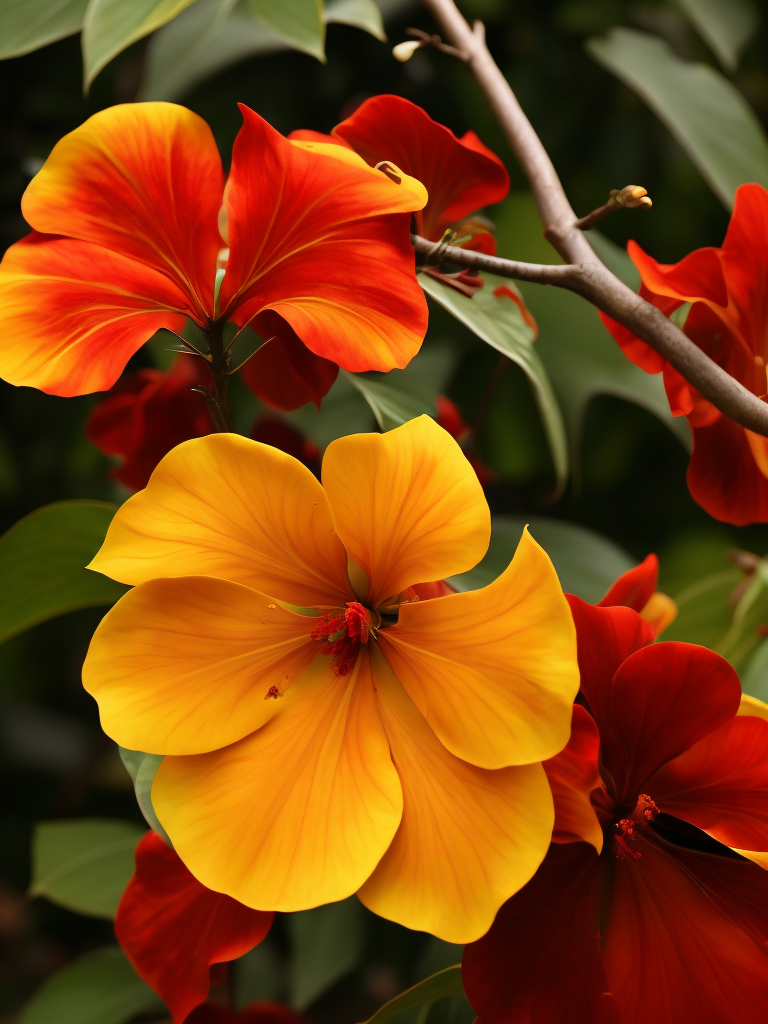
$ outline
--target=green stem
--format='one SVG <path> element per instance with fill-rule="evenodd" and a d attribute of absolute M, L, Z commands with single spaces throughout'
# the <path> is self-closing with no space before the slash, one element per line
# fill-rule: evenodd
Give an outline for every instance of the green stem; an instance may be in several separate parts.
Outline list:
<path fill-rule="evenodd" d="M 210 394 L 206 396 L 214 425 L 218 432 L 230 432 L 232 428 L 228 397 L 229 383 L 230 352 L 225 350 L 223 338 L 224 322 L 218 321 L 211 324 L 204 332 L 208 344 L 210 360 L 209 367 L 212 377 L 212 386 Z"/>

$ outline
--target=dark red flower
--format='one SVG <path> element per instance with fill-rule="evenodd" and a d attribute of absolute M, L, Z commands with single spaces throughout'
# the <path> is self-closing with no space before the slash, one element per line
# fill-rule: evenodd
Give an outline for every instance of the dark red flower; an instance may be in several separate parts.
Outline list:
<path fill-rule="evenodd" d="M 143 369 L 122 378 L 111 388 L 106 397 L 92 408 L 85 429 L 89 441 L 104 454 L 122 457 L 122 464 L 113 471 L 114 478 L 136 491 L 144 488 L 153 470 L 163 456 L 182 441 L 208 434 L 212 428 L 205 397 L 191 388 L 196 385 L 210 386 L 210 374 L 202 360 L 197 357 L 180 355 L 167 372 L 154 369 Z"/>
<path fill-rule="evenodd" d="M 737 675 L 724 659 L 704 648 L 678 643 L 649 644 L 653 633 L 634 611 L 624 607 L 593 607 L 571 596 L 585 705 L 575 709 L 573 736 L 565 751 L 545 764 L 556 801 L 555 840 L 535 877 L 502 907 L 488 935 L 464 949 L 464 990 L 483 1024 L 760 1024 L 768 1018 L 768 873 L 750 858 L 768 864 L 768 720 L 738 714 L 741 692 Z"/>
<path fill-rule="evenodd" d="M 320 468 L 319 449 L 313 442 L 306 438 L 279 417 L 268 415 L 261 415 L 255 421 L 250 435 L 252 439 L 279 449 L 297 459 L 318 475 Z"/>
<path fill-rule="evenodd" d="M 668 595 L 656 590 L 659 569 L 657 555 L 649 554 L 642 563 L 618 577 L 598 605 L 600 607 L 623 605 L 631 608 L 652 625 L 657 636 L 670 625 L 677 615 L 677 605 Z"/>
<path fill-rule="evenodd" d="M 447 397 L 440 395 L 434 400 L 437 412 L 436 422 L 441 426 L 462 446 L 471 438 L 471 428 L 464 420 L 458 407 Z M 468 455 L 468 460 L 474 469 L 482 486 L 485 486 L 496 479 L 495 473 L 481 461 L 472 455 Z"/>
<path fill-rule="evenodd" d="M 735 207 L 722 248 L 701 248 L 674 265 L 659 264 L 630 241 L 627 251 L 642 275 L 641 295 L 667 315 L 691 302 L 683 329 L 687 336 L 730 374 L 758 397 L 767 398 L 766 364 L 768 360 L 768 307 L 765 296 L 768 273 L 768 192 L 758 184 L 744 184 L 737 189 Z M 686 415 L 693 433 L 694 447 L 686 478 L 693 498 L 714 517 L 738 525 L 768 521 L 768 439 L 752 433 L 723 415 L 697 392 L 661 355 L 623 326 L 601 313 L 602 320 L 630 360 L 650 374 L 663 372 L 666 391 L 673 415 Z"/>
<path fill-rule="evenodd" d="M 310 1024 L 309 1018 L 294 1011 L 285 1005 L 265 1000 L 256 1000 L 239 1011 L 234 1011 L 218 1004 L 206 1003 L 194 1010 L 187 1020 L 187 1024 Z"/>
<path fill-rule="evenodd" d="M 117 939 L 136 971 L 165 1002 L 172 1015 L 174 1024 L 181 1024 L 207 997 L 211 985 L 223 981 L 222 971 L 226 963 L 243 955 L 263 940 L 271 925 L 274 914 L 250 909 L 228 896 L 209 890 L 194 878 L 171 847 L 151 830 L 140 841 L 136 850 L 136 870 L 121 899 L 115 922 Z"/>

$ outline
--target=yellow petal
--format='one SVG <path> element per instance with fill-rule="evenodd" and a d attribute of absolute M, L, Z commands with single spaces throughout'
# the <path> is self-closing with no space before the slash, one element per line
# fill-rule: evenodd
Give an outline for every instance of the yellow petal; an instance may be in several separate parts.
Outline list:
<path fill-rule="evenodd" d="M 639 613 L 642 619 L 650 623 L 653 627 L 657 638 L 674 620 L 678 613 L 678 607 L 674 600 L 663 592 L 658 591 L 653 593 L 646 604 Z"/>
<path fill-rule="evenodd" d="M 240 585 L 208 577 L 187 577 L 151 581 L 128 592 L 105 616 L 93 636 L 83 669 L 83 686 L 98 701 L 103 731 L 123 747 L 161 754 L 193 754 L 213 750 L 247 736 L 281 710 L 282 699 L 264 699 L 273 685 L 282 693 L 303 676 L 318 651 L 309 635 L 318 619 L 297 614 L 276 604 L 272 599 Z"/>
<path fill-rule="evenodd" d="M 735 853 L 739 854 L 747 859 L 752 861 L 765 870 L 768 870 L 768 852 L 751 851 L 733 848 Z"/>
<path fill-rule="evenodd" d="M 376 176 L 384 174 L 402 190 L 411 193 L 415 200 L 412 210 L 422 210 L 428 200 L 427 188 L 417 179 L 409 175 L 387 160 L 383 169 L 372 168 L 356 153 L 342 144 L 299 140 L 291 140 L 292 145 L 310 152 L 343 162 L 371 172 L 371 183 L 373 187 L 380 187 L 380 179 Z"/>
<path fill-rule="evenodd" d="M 484 589 L 401 605 L 398 623 L 380 632 L 381 649 L 404 687 L 445 746 L 456 755 L 480 767 L 495 768 L 547 759 L 562 749 L 569 739 L 572 705 L 579 686 L 575 630 L 568 605 L 548 556 L 526 530 L 509 567 L 498 579 Z"/>
<path fill-rule="evenodd" d="M 361 901 L 375 913 L 413 929 L 428 931 L 453 944 L 475 941 L 488 930 L 499 907 L 534 875 L 548 848 L 554 821 L 553 801 L 544 771 L 540 764 L 489 771 L 465 763 L 446 751 L 381 657 L 376 651 L 371 655 L 381 714 L 403 789 L 403 819 L 393 841 L 375 872 L 358 893 Z"/>
<path fill-rule="evenodd" d="M 760 717 L 768 720 L 768 704 L 756 698 L 746 694 L 742 694 L 741 700 L 737 715 L 744 715 Z"/>
<path fill-rule="evenodd" d="M 145 489 L 132 497 L 116 513 L 102 547 L 89 567 L 124 583 L 136 584 L 160 577 L 203 575 L 215 576 L 243 584 L 297 606 L 338 605 L 354 598 L 346 574 L 346 553 L 335 532 L 333 520 L 323 489 L 310 471 L 297 460 L 275 448 L 232 434 L 216 434 L 182 443 L 162 459 Z"/>
<path fill-rule="evenodd" d="M 225 749 L 196 757 L 164 758 L 152 789 L 153 806 L 183 861 L 202 883 L 259 910 L 296 911 L 345 898 L 357 890 L 374 869 L 398 827 L 402 811 L 402 793 L 377 710 L 368 660 L 364 653 L 351 676 L 339 678 L 328 671 L 326 658 L 318 658 L 308 676 L 286 694 L 279 714 L 256 733 Z"/>
<path fill-rule="evenodd" d="M 339 535 L 352 558 L 365 570 L 370 581 L 369 601 L 373 606 L 413 584 L 433 581 L 468 570 L 486 553 L 490 537 L 490 513 L 477 477 L 455 440 L 428 416 L 422 416 L 386 433 L 350 435 L 332 442 L 325 453 L 322 474 Z"/>

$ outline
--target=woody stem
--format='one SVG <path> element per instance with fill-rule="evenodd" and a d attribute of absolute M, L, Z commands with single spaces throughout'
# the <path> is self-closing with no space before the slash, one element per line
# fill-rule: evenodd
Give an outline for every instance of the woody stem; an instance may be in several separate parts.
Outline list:
<path fill-rule="evenodd" d="M 209 393 L 205 395 L 213 422 L 217 432 L 228 432 L 232 430 L 228 396 L 230 352 L 225 348 L 223 334 L 224 324 L 220 322 L 213 322 L 204 332 L 208 344 L 210 361 L 209 366 L 212 378 L 212 385 Z"/>
<path fill-rule="evenodd" d="M 575 291 L 658 351 L 700 394 L 728 417 L 754 432 L 768 437 L 768 407 L 700 350 L 671 320 L 621 282 L 598 258 L 582 231 L 549 156 L 487 48 L 483 23 L 477 21 L 471 28 L 452 0 L 423 0 L 451 44 L 459 51 L 462 62 L 473 74 L 490 105 L 531 187 L 544 227 L 544 235 L 567 265 L 543 266 L 500 260 L 450 247 L 440 252 L 443 260 L 524 280 L 552 284 Z M 417 235 L 414 244 L 418 252 L 426 254 Z"/>

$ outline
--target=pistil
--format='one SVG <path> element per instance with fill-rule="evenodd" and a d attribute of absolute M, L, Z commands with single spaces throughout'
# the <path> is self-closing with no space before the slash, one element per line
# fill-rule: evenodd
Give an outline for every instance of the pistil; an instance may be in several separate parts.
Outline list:
<path fill-rule="evenodd" d="M 326 614 L 312 633 L 312 639 L 321 644 L 321 653 L 331 657 L 331 667 L 337 676 L 346 676 L 351 672 L 355 664 L 360 646 L 368 642 L 369 637 L 376 634 L 370 611 L 358 602 L 348 602 L 345 610 Z"/>

